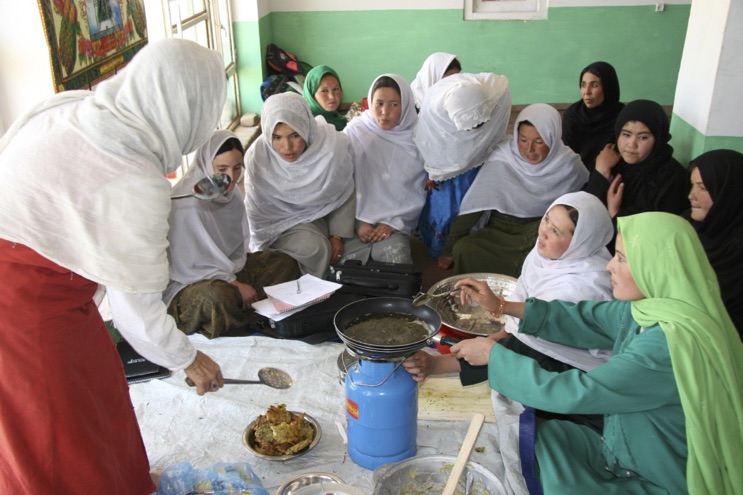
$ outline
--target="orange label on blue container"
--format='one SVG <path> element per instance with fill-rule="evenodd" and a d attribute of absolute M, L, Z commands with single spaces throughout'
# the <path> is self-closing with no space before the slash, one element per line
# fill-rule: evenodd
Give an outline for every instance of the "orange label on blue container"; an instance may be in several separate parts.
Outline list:
<path fill-rule="evenodd" d="M 346 403 L 346 408 L 348 415 L 352 417 L 357 420 L 359 419 L 359 409 L 358 404 L 353 401 L 347 398 Z"/>

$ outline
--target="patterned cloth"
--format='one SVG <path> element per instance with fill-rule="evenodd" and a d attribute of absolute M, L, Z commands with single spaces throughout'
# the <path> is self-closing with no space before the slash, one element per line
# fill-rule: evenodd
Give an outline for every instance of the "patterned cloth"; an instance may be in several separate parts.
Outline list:
<path fill-rule="evenodd" d="M 222 280 L 204 280 L 189 285 L 177 293 L 169 305 L 168 312 L 175 320 L 179 329 L 188 334 L 199 332 L 211 339 L 219 336 L 243 329 L 248 325 L 251 308 L 245 307 L 238 289 L 233 285 Z M 237 281 L 251 285 L 256 290 L 258 300 L 267 298 L 263 287 L 297 279 L 301 275 L 296 261 L 287 254 L 273 251 L 249 253 L 244 267 L 237 275 Z"/>

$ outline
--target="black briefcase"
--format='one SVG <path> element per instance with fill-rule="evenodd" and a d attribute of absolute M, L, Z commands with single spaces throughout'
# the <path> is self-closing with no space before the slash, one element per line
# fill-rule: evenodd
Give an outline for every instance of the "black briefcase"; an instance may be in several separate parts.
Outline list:
<path fill-rule="evenodd" d="M 253 330 L 257 331 L 271 337 L 283 339 L 294 339 L 313 344 L 318 343 L 337 337 L 333 320 L 339 309 L 351 303 L 366 297 L 362 295 L 337 291 L 326 299 L 278 321 L 258 315 L 254 319 Z"/>
<path fill-rule="evenodd" d="M 347 260 L 343 263 L 330 266 L 326 275 L 326 279 L 343 285 L 339 292 L 362 294 L 366 296 L 412 297 L 420 292 L 422 287 L 422 276 L 421 271 L 415 269 L 414 264 L 400 264 L 375 261 L 370 259 L 365 265 L 358 260 Z"/>

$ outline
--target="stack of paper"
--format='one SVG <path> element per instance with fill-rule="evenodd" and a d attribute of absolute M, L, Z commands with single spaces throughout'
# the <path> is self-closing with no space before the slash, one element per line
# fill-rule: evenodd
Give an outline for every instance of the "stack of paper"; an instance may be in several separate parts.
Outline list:
<path fill-rule="evenodd" d="M 326 299 L 343 285 L 321 279 L 312 275 L 307 274 L 298 279 L 264 288 L 268 298 L 252 304 L 253 308 L 260 314 L 276 321 L 283 319 L 311 305 Z"/>

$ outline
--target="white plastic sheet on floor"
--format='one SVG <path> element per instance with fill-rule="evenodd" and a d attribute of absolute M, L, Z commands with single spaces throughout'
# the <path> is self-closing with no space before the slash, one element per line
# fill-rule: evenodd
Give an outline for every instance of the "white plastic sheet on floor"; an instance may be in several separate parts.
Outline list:
<path fill-rule="evenodd" d="M 199 335 L 190 337 L 198 349 L 208 354 L 221 365 L 225 378 L 257 379 L 257 371 L 263 367 L 276 367 L 287 371 L 293 379 L 293 386 L 285 390 L 276 390 L 263 385 L 227 385 L 218 392 L 199 397 L 185 382 L 185 372 L 176 372 L 166 379 L 130 385 L 130 392 L 149 458 L 152 472 L 157 475 L 168 466 L 188 460 L 198 469 L 220 462 L 248 462 L 272 495 L 282 483 L 298 474 L 314 472 L 334 473 L 348 484 L 372 493 L 372 472 L 355 464 L 350 458 L 338 425 L 345 427 L 345 391 L 339 380 L 337 357 L 345 348 L 339 343 L 306 344 L 300 341 L 281 340 L 264 337 L 226 337 L 210 340 Z M 290 410 L 306 412 L 319 421 L 323 435 L 315 448 L 301 456 L 287 461 L 271 461 L 258 458 L 245 449 L 242 443 L 243 432 L 249 423 L 273 404 L 283 404 Z M 418 420 L 417 455 L 457 455 L 469 426 L 469 421 L 444 421 Z M 480 433 L 470 460 L 482 465 L 503 479 L 504 470 L 498 446 L 498 434 L 495 424 L 485 423 Z"/>

